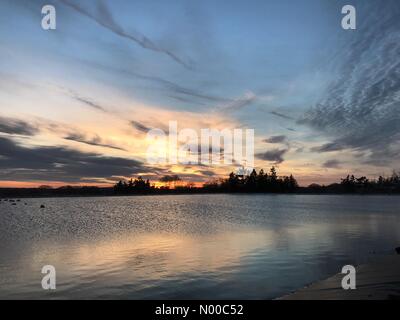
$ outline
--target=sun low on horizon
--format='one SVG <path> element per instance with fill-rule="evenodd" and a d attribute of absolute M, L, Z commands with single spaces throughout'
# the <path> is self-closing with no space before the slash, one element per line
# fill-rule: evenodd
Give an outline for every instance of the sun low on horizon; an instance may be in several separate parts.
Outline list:
<path fill-rule="evenodd" d="M 41 300 L 86 301 L 127 300 L 130 314 L 147 319 L 180 319 L 215 318 L 252 319 L 276 306 L 278 312 L 295 311 L 298 318 L 302 305 L 308 318 L 312 301 L 399 300 L 400 291 L 400 0 L 0 0 L 0 300 Z M 290 309 L 268 301 L 308 300 Z M 104 307 L 114 315 L 119 310 L 102 303 L 100 308 L 89 307 L 91 315 Z M 20 309 L 10 304 L 13 314 Z M 38 311 L 43 316 L 43 302 Z"/>
<path fill-rule="evenodd" d="M 293 174 L 301 185 L 335 183 L 350 173 L 375 179 L 396 170 L 400 159 L 398 110 L 399 102 L 398 88 L 399 84 L 397 57 L 400 50 L 398 28 L 399 22 L 392 19 L 397 10 L 381 10 L 384 14 L 377 20 L 373 13 L 378 3 L 357 1 L 359 23 L 356 30 L 343 30 L 340 25 L 342 1 L 333 2 L 310 0 L 293 10 L 288 7 L 289 1 L 257 1 L 228 3 L 220 1 L 157 1 L 157 5 L 124 1 L 90 1 L 60 0 L 50 1 L 57 13 L 57 26 L 51 30 L 44 30 L 41 25 L 43 1 L 4 1 L 0 5 L 1 28 L 0 35 L 0 187 L 112 186 L 120 180 L 127 180 L 141 176 L 157 187 L 169 185 L 161 181 L 164 176 L 179 176 L 179 185 L 200 186 L 204 183 L 224 178 L 243 165 L 236 163 L 223 165 L 170 163 L 150 164 L 147 159 L 149 130 L 159 129 L 169 134 L 169 122 L 176 122 L 179 130 L 189 129 L 199 133 L 206 128 L 218 130 L 254 129 L 254 166 L 257 171 L 274 167 L 283 175 Z M 383 6 L 391 7 L 394 2 L 388 1 Z"/>

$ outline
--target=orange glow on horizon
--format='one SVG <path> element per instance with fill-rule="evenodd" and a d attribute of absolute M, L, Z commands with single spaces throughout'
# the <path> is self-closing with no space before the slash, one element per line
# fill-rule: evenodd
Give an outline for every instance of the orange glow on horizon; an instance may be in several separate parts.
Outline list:
<path fill-rule="evenodd" d="M 112 184 L 102 183 L 95 183 L 97 182 L 89 183 L 69 183 L 58 181 L 57 182 L 51 181 L 52 182 L 44 181 L 23 182 L 21 181 L 0 181 L 0 188 L 37 188 L 43 186 L 48 186 L 54 188 L 58 188 L 64 186 L 72 186 L 76 187 L 83 186 L 91 186 L 104 187 L 108 187 L 112 186 Z"/>
<path fill-rule="evenodd" d="M 102 187 L 113 187 L 113 183 L 95 183 L 97 182 L 89 183 L 69 183 L 58 181 L 59 182 L 37 181 L 32 182 L 14 181 L 0 181 L 0 188 L 38 188 L 43 186 L 47 186 L 53 188 L 57 188 L 65 186 L 81 187 L 85 186 Z M 202 182 L 177 181 L 176 183 L 170 183 L 170 184 L 158 181 L 155 181 L 150 184 L 156 188 L 167 187 L 171 189 L 178 187 L 184 187 L 190 184 L 194 187 L 202 187 L 204 183 Z"/>

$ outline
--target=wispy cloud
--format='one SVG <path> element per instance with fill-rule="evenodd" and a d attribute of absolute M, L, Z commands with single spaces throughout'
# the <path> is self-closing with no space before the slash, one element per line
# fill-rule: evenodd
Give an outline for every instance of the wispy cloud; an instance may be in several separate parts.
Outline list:
<path fill-rule="evenodd" d="M 321 145 L 322 146 L 312 147 L 311 150 L 313 152 L 317 152 L 321 153 L 328 152 L 340 151 L 341 150 L 346 149 L 346 145 L 345 145 L 339 141 L 334 141 L 336 142 L 332 142 Z"/>
<path fill-rule="evenodd" d="M 75 95 L 71 97 L 75 98 L 74 99 L 90 107 L 100 111 L 107 112 L 107 111 L 104 107 L 97 103 L 87 98 L 76 95 Z"/>
<path fill-rule="evenodd" d="M 363 4 L 361 8 L 366 12 L 374 13 L 379 9 L 380 15 L 368 14 L 359 22 L 357 31 L 351 39 L 346 38 L 346 50 L 338 53 L 334 66 L 337 71 L 337 76 L 329 85 L 321 100 L 298 121 L 324 133 L 333 141 L 312 149 L 317 152 L 328 152 L 349 149 L 361 151 L 367 151 L 371 160 L 378 165 L 391 154 L 399 158 L 400 150 L 398 143 L 400 136 L 400 63 L 398 58 L 400 54 L 400 21 L 397 17 L 400 13 L 400 8 L 397 1 L 388 1 L 382 2 L 374 1 Z"/>
<path fill-rule="evenodd" d="M 97 135 L 91 138 L 86 137 L 84 134 L 77 133 L 73 133 L 66 136 L 65 135 L 64 139 L 81 143 L 89 145 L 102 147 L 119 150 L 123 151 L 127 151 L 124 148 L 116 146 L 112 144 L 105 143 L 102 138 Z"/>
<path fill-rule="evenodd" d="M 74 1 L 68 0 L 58 0 L 72 9 L 94 21 L 101 26 L 108 29 L 114 33 L 119 36 L 130 40 L 141 46 L 143 48 L 156 52 L 162 53 L 166 55 L 172 59 L 186 68 L 190 69 L 191 66 L 172 52 L 157 45 L 154 42 L 144 35 L 137 32 L 129 32 L 125 31 L 123 27 L 114 19 L 112 14 L 105 3 L 100 0 L 97 1 L 97 13 L 91 12 Z"/>
<path fill-rule="evenodd" d="M 278 117 L 288 120 L 294 120 L 294 118 L 290 116 L 284 114 L 276 111 L 270 111 L 269 113 Z"/>
<path fill-rule="evenodd" d="M 156 76 L 151 76 L 128 70 L 114 70 L 114 71 L 143 80 L 151 82 L 161 86 L 165 89 L 169 91 L 173 95 L 180 95 L 173 98 L 181 98 L 181 96 L 186 97 L 185 102 L 199 103 L 199 99 L 201 101 L 217 103 L 232 103 L 234 100 L 209 94 L 187 87 L 181 85 L 166 79 Z"/>
<path fill-rule="evenodd" d="M 133 120 L 131 121 L 130 122 L 131 126 L 133 127 L 137 130 L 143 133 L 146 133 L 150 131 L 151 129 L 151 128 L 145 125 L 144 124 L 134 120 Z"/>
<path fill-rule="evenodd" d="M 105 70 L 107 73 L 112 72 L 132 79 L 133 78 L 147 82 L 166 92 L 166 95 L 171 98 L 184 102 L 199 105 L 203 105 L 209 103 L 231 103 L 235 100 L 233 99 L 207 93 L 201 90 L 188 87 L 166 79 L 160 76 L 148 75 L 124 68 L 117 68 L 84 59 L 81 60 L 81 62 L 94 68 Z"/>
<path fill-rule="evenodd" d="M 249 91 L 244 94 L 244 95 L 220 106 L 218 106 L 216 110 L 219 112 L 223 112 L 236 111 L 249 105 L 254 102 L 257 98 L 256 94 L 253 94 L 255 93 Z"/>
<path fill-rule="evenodd" d="M 74 100 L 79 102 L 89 107 L 98 111 L 107 112 L 109 112 L 106 107 L 105 107 L 99 103 L 93 100 L 92 99 L 82 95 L 79 93 L 71 89 L 60 86 L 56 89 L 67 95 Z"/>

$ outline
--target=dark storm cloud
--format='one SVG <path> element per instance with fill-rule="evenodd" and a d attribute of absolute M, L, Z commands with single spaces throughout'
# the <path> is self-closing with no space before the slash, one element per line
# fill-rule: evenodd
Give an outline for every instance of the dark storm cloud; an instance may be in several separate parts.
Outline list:
<path fill-rule="evenodd" d="M 106 178 L 112 176 L 126 176 L 146 170 L 140 161 L 115 157 L 106 157 L 96 153 L 88 153 L 62 147 L 27 147 L 19 145 L 11 139 L 0 137 L 0 165 L 1 179 L 6 180 L 20 180 L 24 181 L 33 180 L 70 181 L 80 181 L 84 178 Z"/>
<path fill-rule="evenodd" d="M 329 160 L 323 163 L 323 167 L 328 168 L 340 168 L 341 162 L 337 160 L 333 159 L 334 160 Z"/>
<path fill-rule="evenodd" d="M 87 138 L 84 134 L 76 133 L 72 133 L 65 137 L 64 138 L 64 139 L 81 143 L 94 146 L 104 147 L 119 150 L 126 151 L 126 150 L 120 147 L 110 144 L 108 144 L 103 141 L 101 137 L 97 136 L 97 135 L 91 138 Z"/>
<path fill-rule="evenodd" d="M 272 136 L 263 140 L 263 142 L 267 143 L 276 144 L 285 142 L 287 138 L 285 135 L 279 135 L 277 136 Z"/>
<path fill-rule="evenodd" d="M 152 41 L 144 35 L 137 32 L 128 32 L 113 18 L 112 14 L 104 2 L 100 0 L 97 1 L 97 12 L 91 12 L 76 2 L 68 0 L 58 0 L 72 9 L 81 14 L 94 21 L 101 26 L 113 32 L 114 34 L 132 41 L 139 45 L 143 48 L 156 52 L 162 53 L 168 56 L 178 63 L 186 68 L 190 68 L 189 64 L 188 64 L 176 55 L 170 51 L 162 48 L 158 46 Z"/>
<path fill-rule="evenodd" d="M 263 160 L 272 161 L 278 164 L 282 163 L 284 160 L 283 155 L 289 151 L 286 149 L 274 149 L 265 152 L 256 154 L 256 157 L 259 159 Z"/>
<path fill-rule="evenodd" d="M 2 117 L 0 117 L 0 133 L 13 134 L 29 136 L 32 136 L 36 134 L 39 130 L 34 126 L 26 122 L 21 120 Z"/>
<path fill-rule="evenodd" d="M 384 163 L 390 154 L 399 155 L 400 121 L 400 29 L 400 3 L 396 1 L 373 1 L 358 4 L 358 29 L 351 34 L 347 33 L 347 41 L 342 51 L 337 54 L 338 60 L 335 64 L 337 75 L 336 79 L 330 83 L 323 97 L 316 106 L 312 108 L 297 122 L 304 124 L 321 131 L 332 138 L 332 142 L 313 150 L 319 152 L 326 152 L 347 149 L 353 149 L 359 151 L 368 151 L 371 159 L 375 164 Z"/>

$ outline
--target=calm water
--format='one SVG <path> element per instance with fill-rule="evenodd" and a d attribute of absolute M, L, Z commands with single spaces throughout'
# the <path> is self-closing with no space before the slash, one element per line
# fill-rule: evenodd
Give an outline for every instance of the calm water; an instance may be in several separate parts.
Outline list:
<path fill-rule="evenodd" d="M 94 198 L 22 199 L 15 207 L 6 201 L 0 203 L 0 298 L 62 298 L 185 299 L 265 299 L 277 297 L 317 280 L 338 272 L 343 265 L 365 262 L 378 254 L 388 252 L 400 244 L 400 197 L 380 196 L 262 195 L 180 195 L 170 196 Z M 57 290 L 50 292 L 41 289 L 41 267 L 48 264 L 55 265 L 57 272 Z M 46 209 L 39 209 L 42 203 Z"/>

